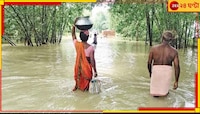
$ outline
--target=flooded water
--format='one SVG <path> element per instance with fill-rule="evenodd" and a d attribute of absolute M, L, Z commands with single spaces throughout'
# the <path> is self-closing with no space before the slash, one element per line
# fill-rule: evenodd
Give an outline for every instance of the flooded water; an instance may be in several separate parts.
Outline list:
<path fill-rule="evenodd" d="M 144 45 L 143 43 L 139 43 L 124 41 L 119 41 L 103 38 L 99 38 L 95 53 L 98 75 L 103 80 L 102 85 L 102 92 L 98 94 L 90 94 L 92 93 L 78 91 L 72 92 L 75 83 L 73 76 L 73 72 L 76 54 L 74 46 L 71 39 L 66 39 L 59 45 L 49 45 L 38 47 L 29 47 L 21 46 L 13 47 L 6 45 L 2 46 L 2 111 L 11 110 L 67 110 L 136 110 L 140 107 L 195 107 L 195 79 L 194 75 L 196 71 L 196 51 L 191 49 L 183 50 L 179 50 L 181 72 L 179 80 L 179 88 L 176 90 L 172 90 L 173 84 L 171 84 L 170 94 L 166 97 L 154 98 L 149 93 L 149 86 L 150 80 L 147 68 L 147 62 L 149 47 Z"/>

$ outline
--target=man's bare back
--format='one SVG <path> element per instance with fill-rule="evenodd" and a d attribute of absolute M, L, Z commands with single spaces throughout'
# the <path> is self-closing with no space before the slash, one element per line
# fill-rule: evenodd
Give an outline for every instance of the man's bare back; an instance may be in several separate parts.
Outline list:
<path fill-rule="evenodd" d="M 168 44 L 161 44 L 157 45 L 151 48 L 150 53 L 152 53 L 152 56 L 150 56 L 149 62 L 150 64 L 153 60 L 153 65 L 168 65 L 172 66 L 172 63 L 177 56 L 178 52 L 173 47 Z"/>

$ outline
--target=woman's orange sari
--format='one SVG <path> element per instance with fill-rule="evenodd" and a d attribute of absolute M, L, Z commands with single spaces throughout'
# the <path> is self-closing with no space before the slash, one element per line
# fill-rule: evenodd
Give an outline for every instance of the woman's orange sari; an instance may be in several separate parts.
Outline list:
<path fill-rule="evenodd" d="M 85 52 L 84 49 L 83 43 L 79 42 L 75 42 L 75 46 L 76 50 L 77 53 L 75 66 L 74 71 L 74 80 L 75 78 L 77 88 L 83 91 L 87 90 L 89 89 L 89 85 L 90 81 L 92 78 L 92 66 L 91 66 L 86 58 Z"/>

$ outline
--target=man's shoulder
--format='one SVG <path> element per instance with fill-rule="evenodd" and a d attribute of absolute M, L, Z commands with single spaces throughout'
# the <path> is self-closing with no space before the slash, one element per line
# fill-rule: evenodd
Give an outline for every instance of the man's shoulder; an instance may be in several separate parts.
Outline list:
<path fill-rule="evenodd" d="M 158 44 L 156 45 L 154 45 L 150 48 L 152 49 L 156 49 L 160 47 L 162 45 Z"/>

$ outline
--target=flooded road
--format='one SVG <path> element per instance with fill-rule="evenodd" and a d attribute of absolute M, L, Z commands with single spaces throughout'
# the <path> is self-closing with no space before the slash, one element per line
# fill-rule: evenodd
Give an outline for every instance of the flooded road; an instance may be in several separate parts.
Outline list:
<path fill-rule="evenodd" d="M 179 81 L 179 88 L 176 90 L 172 90 L 173 84 L 171 84 L 170 94 L 166 97 L 160 98 L 155 98 L 149 95 L 149 86 L 150 80 L 147 68 L 147 63 L 149 48 L 142 43 L 125 41 L 116 41 L 116 40 L 101 38 L 103 39 L 98 39 L 98 43 L 96 47 L 95 58 L 96 56 L 96 64 L 99 77 L 103 80 L 102 85 L 102 92 L 99 94 L 90 94 L 92 93 L 78 91 L 72 92 L 75 83 L 73 76 L 73 72 L 76 54 L 74 46 L 71 39 L 64 39 L 60 45 L 49 45 L 38 47 L 29 47 L 21 46 L 13 47 L 6 45 L 2 45 L 2 110 L 78 110 L 136 110 L 140 107 L 195 107 L 195 79 L 194 75 L 196 71 L 197 62 L 196 51 L 191 49 L 183 50 L 179 50 L 179 54 L 181 71 Z"/>

